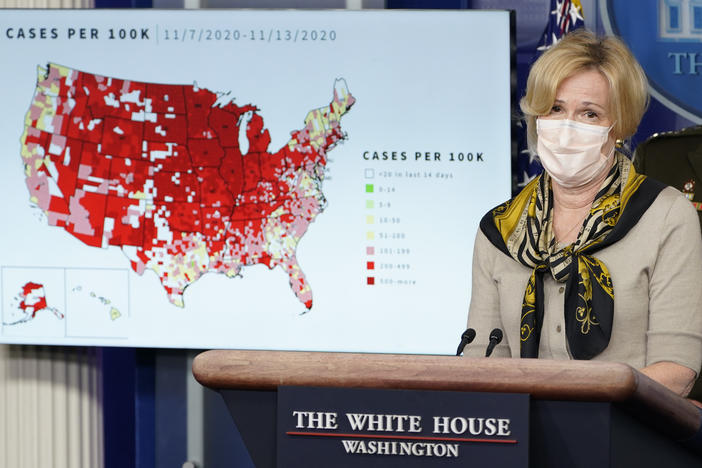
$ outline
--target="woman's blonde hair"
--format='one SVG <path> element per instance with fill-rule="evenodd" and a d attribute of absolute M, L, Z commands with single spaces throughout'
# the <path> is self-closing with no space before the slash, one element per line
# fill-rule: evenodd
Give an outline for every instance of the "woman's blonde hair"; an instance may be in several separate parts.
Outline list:
<path fill-rule="evenodd" d="M 520 100 L 520 107 L 526 118 L 529 148 L 535 151 L 537 138 L 536 131 L 536 117 L 548 114 L 555 100 L 558 87 L 567 78 L 578 72 L 593 69 L 599 71 L 608 81 L 610 88 L 610 99 L 608 111 L 611 119 L 614 123 L 613 134 L 616 139 L 628 138 L 634 134 L 647 107 L 649 99 L 647 79 L 641 67 L 625 44 L 617 37 L 598 37 L 591 32 L 584 29 L 578 29 L 568 34 L 559 42 L 547 51 L 533 64 L 527 82 L 526 95 Z"/>

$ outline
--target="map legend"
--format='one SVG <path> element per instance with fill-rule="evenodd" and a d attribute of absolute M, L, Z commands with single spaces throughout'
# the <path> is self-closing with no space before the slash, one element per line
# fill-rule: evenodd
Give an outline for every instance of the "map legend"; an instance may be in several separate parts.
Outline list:
<path fill-rule="evenodd" d="M 366 268 L 368 276 L 366 278 L 366 283 L 369 287 L 375 285 L 375 277 L 370 275 L 374 274 L 375 266 L 374 261 L 366 261 Z M 365 224 L 368 226 L 375 224 L 375 217 L 371 214 L 366 214 L 365 219 Z M 370 199 L 366 199 L 365 208 L 371 211 L 374 207 L 374 200 Z M 369 183 L 365 185 L 365 191 L 367 194 L 374 193 L 374 185 Z M 374 171 L 371 169 L 365 169 L 365 178 L 374 178 Z M 375 233 L 372 231 L 366 231 L 366 240 L 375 240 Z M 374 247 L 368 246 L 366 249 L 366 255 L 374 255 Z"/>
<path fill-rule="evenodd" d="M 453 172 L 440 173 L 425 171 L 380 170 L 373 175 L 382 180 L 372 184 L 366 184 L 366 193 L 373 193 L 375 199 L 366 199 L 365 209 L 366 227 L 373 225 L 374 231 L 366 231 L 368 235 L 373 235 L 376 244 L 372 251 L 378 257 L 366 262 L 366 273 L 374 272 L 373 285 L 389 287 L 406 286 L 414 287 L 418 285 L 418 273 L 412 268 L 414 263 L 430 254 L 419 241 L 414 229 L 407 229 L 406 225 L 415 226 L 423 221 L 417 217 L 419 212 L 415 209 L 417 201 L 411 201 L 411 197 L 416 194 L 417 180 L 422 180 L 424 190 L 439 188 L 447 185 L 445 181 L 453 179 Z M 373 214 L 368 214 L 372 208 Z"/>

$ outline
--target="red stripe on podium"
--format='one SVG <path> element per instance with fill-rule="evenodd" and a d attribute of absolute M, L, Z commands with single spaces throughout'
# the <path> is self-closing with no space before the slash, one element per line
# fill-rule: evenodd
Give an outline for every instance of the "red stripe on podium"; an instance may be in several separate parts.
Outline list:
<path fill-rule="evenodd" d="M 385 434 L 355 434 L 329 433 L 307 432 L 302 432 L 288 431 L 285 435 L 300 436 L 329 437 L 364 438 L 385 439 L 419 440 L 436 441 L 469 442 L 494 443 L 504 443 L 513 444 L 517 443 L 517 440 L 511 439 L 493 439 L 471 438 L 456 438 L 436 437 L 414 436 L 387 435 Z"/>

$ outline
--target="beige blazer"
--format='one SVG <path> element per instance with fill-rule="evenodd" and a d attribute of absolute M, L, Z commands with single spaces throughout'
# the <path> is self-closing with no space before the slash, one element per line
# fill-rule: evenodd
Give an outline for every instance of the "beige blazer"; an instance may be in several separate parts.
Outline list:
<path fill-rule="evenodd" d="M 668 187 L 662 191 L 634 228 L 621 241 L 594 253 L 610 270 L 614 288 L 614 318 L 612 335 L 608 347 L 594 359 L 621 362 L 640 368 L 661 361 L 672 361 L 699 372 L 702 362 L 702 238 L 696 212 L 692 204 L 675 189 Z M 483 357 L 491 329 L 502 328 L 505 338 L 492 355 L 506 357 L 520 357 L 519 333 L 521 306 L 525 289 L 531 270 L 501 252 L 479 231 L 476 237 L 474 250 L 471 300 L 467 325 L 477 331 L 477 337 L 464 354 Z M 572 359 L 566 341 L 564 315 L 564 283 L 558 283 L 547 273 L 544 279 L 544 321 L 539 350 L 539 358 Z"/>

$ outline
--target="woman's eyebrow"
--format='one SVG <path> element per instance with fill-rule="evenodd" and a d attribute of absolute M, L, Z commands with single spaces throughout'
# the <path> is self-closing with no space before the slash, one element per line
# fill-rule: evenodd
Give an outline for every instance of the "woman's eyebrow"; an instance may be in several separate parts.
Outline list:
<path fill-rule="evenodd" d="M 579 106 L 594 106 L 598 107 L 603 110 L 607 109 L 606 108 L 600 104 L 590 101 L 584 101 L 580 103 L 579 102 Z M 566 102 L 560 99 L 555 99 L 553 103 L 554 105 L 557 104 L 561 104 L 561 105 L 565 103 Z"/>
<path fill-rule="evenodd" d="M 605 107 L 595 102 L 587 101 L 583 101 L 581 104 L 585 106 L 595 106 L 600 108 L 604 110 L 605 108 Z"/>

